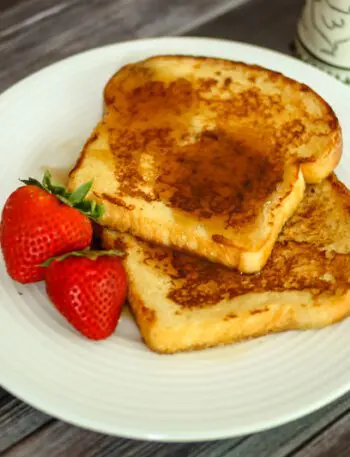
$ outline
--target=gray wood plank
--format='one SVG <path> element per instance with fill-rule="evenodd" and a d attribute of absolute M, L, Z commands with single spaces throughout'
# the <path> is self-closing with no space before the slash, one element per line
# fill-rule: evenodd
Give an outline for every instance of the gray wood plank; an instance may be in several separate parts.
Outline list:
<path fill-rule="evenodd" d="M 305 445 L 311 440 L 317 440 L 321 443 L 329 438 L 324 432 L 331 423 L 338 424 L 342 424 L 346 416 L 347 422 L 349 426 L 350 416 L 350 393 L 344 397 L 314 413 L 280 427 L 264 432 L 252 435 L 237 445 L 230 457 L 291 457 L 296 449 L 301 449 L 300 453 L 298 457 L 304 456 L 302 451 Z M 328 457 L 338 456 L 337 453 L 331 453 Z M 350 428 L 348 430 L 350 434 Z"/>
<path fill-rule="evenodd" d="M 245 4 L 234 10 L 192 31 L 189 35 L 203 36 L 207 36 L 246 42 L 264 47 L 271 48 L 284 53 L 290 53 L 290 45 L 294 38 L 297 22 L 303 5 L 305 0 L 283 0 L 281 1 L 255 0 L 247 4 Z"/>
<path fill-rule="evenodd" d="M 167 456 L 182 457 L 186 456 L 195 457 L 224 457 L 229 455 L 235 447 L 242 439 L 198 443 L 194 444 L 190 443 L 175 443 L 169 444 L 157 443 L 149 441 L 138 441 L 127 439 L 113 437 L 92 432 L 68 425 L 62 422 L 56 422 L 51 425 L 42 429 L 39 433 L 34 434 L 11 449 L 2 456 L 7 457 L 29 457 L 31 456 L 42 457 L 49 455 L 52 457 L 66 457 L 67 455 L 89 457 L 129 457 L 133 456 L 142 457 L 163 457 Z"/>
<path fill-rule="evenodd" d="M 10 394 L 5 390 L 0 387 L 0 403 L 1 401 L 5 396 L 9 396 Z"/>
<path fill-rule="evenodd" d="M 212 457 L 289 457 L 295 449 L 302 448 L 303 444 L 308 443 L 313 440 L 308 446 L 325 446 L 325 441 L 330 442 L 326 425 L 333 424 L 329 430 L 335 430 L 335 436 L 341 436 L 344 443 L 348 443 L 350 439 L 350 394 L 345 397 L 322 409 L 297 421 L 279 427 L 272 430 L 244 437 L 219 441 L 195 443 L 177 443 L 167 444 L 116 438 L 85 430 L 57 421 L 53 422 L 14 446 L 2 455 L 6 457 L 24 457 L 28 456 L 44 457 L 48 455 L 52 457 L 64 457 L 68 455 L 91 457 L 128 457 L 132 455 L 140 457 L 163 457 L 167 456 Z M 305 454 L 299 453 L 294 457 L 301 457 Z M 310 457 L 319 455 L 313 452 Z M 331 456 L 339 454 L 328 454 Z"/>
<path fill-rule="evenodd" d="M 214 17 L 248 0 L 173 0 L 169 1 L 157 0 L 91 0 L 87 2 L 80 0 L 28 0 L 27 2 L 16 4 L 2 13 L 0 33 L 0 61 L 7 64 L 0 67 L 0 91 L 32 72 L 62 58 L 87 49 L 131 38 L 157 36 L 165 34 L 173 34 Z"/>
<path fill-rule="evenodd" d="M 14 6 L 15 4 L 25 0 L 1 0 L 0 3 L 0 12 L 5 10 L 6 9 Z"/>
<path fill-rule="evenodd" d="M 304 447 L 296 452 L 291 454 L 290 457 L 348 457 L 350 453 L 350 414 L 345 414 L 342 418 L 329 426 L 325 430 L 323 434 L 314 439 Z"/>
<path fill-rule="evenodd" d="M 51 417 L 43 413 L 38 411 L 13 397 L 3 390 L 3 395 L 0 399 L 0 453 L 3 452 L 44 425 L 52 421 Z"/>

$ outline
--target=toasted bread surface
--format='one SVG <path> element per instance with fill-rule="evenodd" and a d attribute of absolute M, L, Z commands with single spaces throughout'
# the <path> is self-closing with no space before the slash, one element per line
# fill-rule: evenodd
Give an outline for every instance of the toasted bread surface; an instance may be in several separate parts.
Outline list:
<path fill-rule="evenodd" d="M 341 156 L 341 131 L 335 114 L 326 102 L 308 87 L 277 73 L 255 66 L 217 59 L 180 56 L 160 56 L 126 66 L 113 76 L 105 88 L 106 113 L 87 143 L 70 177 L 70 187 L 74 189 L 84 182 L 93 179 L 92 197 L 104 203 L 106 210 L 102 224 L 111 228 L 129 232 L 144 239 L 191 252 L 246 272 L 258 272 L 266 262 L 283 225 L 295 211 L 304 194 L 305 182 L 319 182 L 333 170 Z"/>
<path fill-rule="evenodd" d="M 350 314 L 350 193 L 333 175 L 321 183 L 308 186 L 303 200 L 296 213 L 286 225 L 277 242 L 267 263 L 261 272 L 252 275 L 244 274 L 193 256 L 171 250 L 167 248 L 148 244 L 129 235 L 107 230 L 103 231 L 103 244 L 109 248 L 117 246 L 126 249 L 127 255 L 124 262 L 129 276 L 129 302 L 146 343 L 155 351 L 168 353 L 214 346 L 283 330 L 317 328 L 336 322 Z"/>

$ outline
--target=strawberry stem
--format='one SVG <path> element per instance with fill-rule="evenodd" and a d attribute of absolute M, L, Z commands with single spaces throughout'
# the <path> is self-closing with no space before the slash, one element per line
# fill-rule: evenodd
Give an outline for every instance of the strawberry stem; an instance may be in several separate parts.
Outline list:
<path fill-rule="evenodd" d="M 51 173 L 47 170 L 46 170 L 41 184 L 37 179 L 31 178 L 20 180 L 23 183 L 27 185 L 34 185 L 41 188 L 54 195 L 63 203 L 67 205 L 75 208 L 91 219 L 97 222 L 100 217 L 104 214 L 104 208 L 102 204 L 100 204 L 93 200 L 87 200 L 85 199 L 90 190 L 92 185 L 92 181 L 83 184 L 71 193 L 64 186 L 52 182 Z"/>
<path fill-rule="evenodd" d="M 88 258 L 95 261 L 98 257 L 107 256 L 113 256 L 124 257 L 125 253 L 121 251 L 117 250 L 99 250 L 101 251 L 87 249 L 80 251 L 73 251 L 56 257 L 52 257 L 45 261 L 40 266 L 44 267 L 48 267 L 53 261 L 61 261 L 67 258 L 72 257 L 83 257 Z"/>

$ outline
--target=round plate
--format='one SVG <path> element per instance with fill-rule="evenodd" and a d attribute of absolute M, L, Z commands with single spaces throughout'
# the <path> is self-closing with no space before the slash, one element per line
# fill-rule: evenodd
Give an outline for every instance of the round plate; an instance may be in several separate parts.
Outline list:
<path fill-rule="evenodd" d="M 295 419 L 330 402 L 350 389 L 350 320 L 316 331 L 288 332 L 215 349 L 169 356 L 156 355 L 146 348 L 131 317 L 125 313 L 114 336 L 103 342 L 91 342 L 78 335 L 56 311 L 47 299 L 43 284 L 22 286 L 10 280 L 1 261 L 0 294 L 0 383 L 18 397 L 47 413 L 74 424 L 106 433 L 129 437 L 169 441 L 189 441 L 230 437 L 258 431 Z M 43 169 L 49 167 L 58 175 L 63 174 L 72 166 L 84 142 L 102 114 L 102 90 L 109 77 L 124 64 L 157 54 L 198 54 L 255 63 L 284 73 L 311 86 L 330 103 L 338 115 L 344 130 L 345 149 L 338 174 L 349 186 L 350 174 L 348 149 L 350 132 L 350 90 L 333 78 L 295 59 L 267 50 L 244 44 L 209 39 L 187 38 L 164 38 L 121 43 L 83 53 L 51 66 L 17 84 L 0 97 L 0 183 L 0 202 L 1 208 L 9 193 L 18 186 L 18 177 L 41 176 Z"/>

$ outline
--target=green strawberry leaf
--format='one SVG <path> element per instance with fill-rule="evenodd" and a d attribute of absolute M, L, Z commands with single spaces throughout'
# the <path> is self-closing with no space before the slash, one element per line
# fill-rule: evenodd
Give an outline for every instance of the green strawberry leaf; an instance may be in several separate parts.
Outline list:
<path fill-rule="evenodd" d="M 92 185 L 92 181 L 85 183 L 78 187 L 75 191 L 71 193 L 69 197 L 69 201 L 74 205 L 79 203 L 83 201 L 90 190 Z"/>
<path fill-rule="evenodd" d="M 34 185 L 38 187 L 43 188 L 42 184 L 37 180 L 33 178 L 29 177 L 31 178 L 25 179 L 20 179 L 20 182 L 24 183 L 26 185 Z"/>
<path fill-rule="evenodd" d="M 104 213 L 104 206 L 100 204 L 93 200 L 84 200 L 80 202 L 73 206 L 82 212 L 95 221 L 98 222 L 98 220 Z"/>
<path fill-rule="evenodd" d="M 52 176 L 49 170 L 46 170 L 41 184 L 37 179 L 31 178 L 20 180 L 23 183 L 27 185 L 34 185 L 54 195 L 63 203 L 78 210 L 97 223 L 98 219 L 104 214 L 104 206 L 98 203 L 94 200 L 87 200 L 85 199 L 92 186 L 92 181 L 83 184 L 71 193 L 62 185 L 52 182 Z"/>
<path fill-rule="evenodd" d="M 63 203 L 71 207 L 73 207 L 73 205 L 70 201 L 69 199 L 68 199 L 64 196 L 59 195 L 55 194 L 56 197 Z M 78 209 L 77 207 L 76 209 Z"/>
<path fill-rule="evenodd" d="M 98 219 L 103 216 L 103 215 L 105 211 L 104 206 L 101 204 L 96 204 L 93 215 L 94 219 Z"/>
<path fill-rule="evenodd" d="M 45 170 L 42 182 L 42 185 L 44 188 L 49 190 L 51 186 L 51 174 L 49 170 Z"/>
<path fill-rule="evenodd" d="M 64 186 L 59 185 L 55 184 L 55 185 L 51 183 L 50 188 L 51 193 L 52 193 L 55 195 L 59 195 L 63 197 L 68 197 L 69 193 L 67 191 Z"/>
<path fill-rule="evenodd" d="M 49 192 L 57 196 L 61 196 L 67 199 L 69 198 L 70 194 L 63 185 L 58 184 L 52 182 L 52 176 L 51 174 L 47 169 L 44 174 L 42 185 L 43 188 Z"/>
<path fill-rule="evenodd" d="M 47 260 L 40 265 L 42 267 L 47 267 L 54 261 L 62 261 L 70 257 L 83 257 L 88 258 L 95 261 L 98 257 L 109 256 L 113 256 L 124 257 L 125 255 L 124 251 L 114 250 L 99 250 L 101 251 L 87 249 L 79 251 L 73 251 L 56 257 L 52 257 Z"/>

